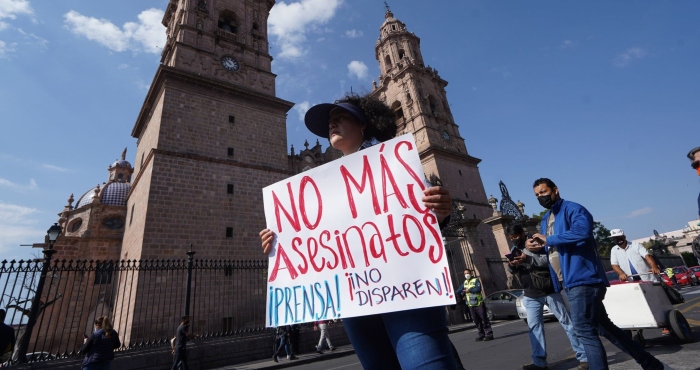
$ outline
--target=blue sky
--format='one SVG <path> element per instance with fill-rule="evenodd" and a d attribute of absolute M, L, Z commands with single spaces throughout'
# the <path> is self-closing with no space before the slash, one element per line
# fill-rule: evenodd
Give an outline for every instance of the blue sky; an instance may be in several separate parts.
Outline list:
<path fill-rule="evenodd" d="M 700 2 L 688 1 L 661 2 L 461 1 L 430 1 L 407 0 L 389 2 L 396 17 L 420 38 L 424 58 L 448 83 L 447 92 L 452 111 L 470 154 L 483 160 L 479 167 L 487 193 L 499 198 L 498 181 L 505 181 L 514 200 L 524 201 L 528 215 L 541 210 L 530 188 L 534 178 L 550 176 L 559 186 L 563 197 L 583 204 L 609 228 L 622 228 L 633 238 L 648 236 L 654 228 L 662 232 L 679 229 L 697 216 L 696 200 L 700 185 L 684 154 L 699 144 L 700 98 Z M 92 187 L 107 180 L 107 167 L 128 147 L 127 159 L 134 163 L 136 140 L 129 135 L 160 59 L 160 50 L 165 38 L 160 22 L 167 0 L 86 1 L 0 0 L 0 259 L 27 258 L 34 252 L 18 245 L 40 242 L 72 192 L 76 198 Z M 288 113 L 288 144 L 300 149 L 306 139 L 313 144 L 316 138 L 305 130 L 301 118 L 309 105 L 334 100 L 351 88 L 357 92 L 368 91 L 379 70 L 373 51 L 385 11 L 381 0 L 303 0 L 278 2 L 271 15 L 269 29 L 278 96 L 298 104 Z"/>

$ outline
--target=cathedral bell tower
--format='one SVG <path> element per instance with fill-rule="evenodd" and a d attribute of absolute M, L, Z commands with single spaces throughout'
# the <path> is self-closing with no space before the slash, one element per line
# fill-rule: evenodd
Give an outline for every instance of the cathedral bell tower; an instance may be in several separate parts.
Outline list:
<path fill-rule="evenodd" d="M 289 176 L 286 137 L 286 114 L 293 104 L 275 97 L 275 76 L 271 71 L 272 58 L 268 52 L 267 18 L 275 0 L 170 0 L 162 22 L 166 26 L 167 41 L 162 53 L 161 62 L 132 131 L 138 145 L 131 191 L 128 198 L 128 213 L 121 257 L 125 259 L 183 258 L 190 243 L 194 243 L 198 258 L 218 258 L 245 259 L 259 256 L 259 230 L 265 227 L 261 188 Z"/>
<path fill-rule="evenodd" d="M 380 34 L 375 46 L 375 55 L 381 71 L 378 83 L 373 81 L 373 90 L 371 94 L 386 103 L 395 114 L 399 134 L 413 132 L 425 174 L 430 178 L 434 175 L 440 179 L 443 186 L 449 190 L 454 200 L 461 205 L 464 217 L 476 221 L 486 219 L 492 216 L 492 209 L 488 203 L 478 166 L 480 159 L 470 156 L 450 109 L 445 88 L 449 82 L 440 77 L 437 70 L 424 64 L 420 46 L 420 38 L 413 33 L 408 31 L 405 24 L 396 18 L 387 5 L 384 21 L 380 28 Z M 492 281 L 486 272 L 492 270 L 488 264 L 488 260 L 501 261 L 496 241 L 490 227 L 480 222 L 471 235 L 470 248 L 474 265 L 489 285 Z M 497 268 L 503 270 L 502 265 Z"/>

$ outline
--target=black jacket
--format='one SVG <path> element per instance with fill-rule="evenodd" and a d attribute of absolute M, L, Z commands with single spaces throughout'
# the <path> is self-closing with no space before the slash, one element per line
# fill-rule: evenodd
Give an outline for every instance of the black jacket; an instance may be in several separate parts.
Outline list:
<path fill-rule="evenodd" d="M 98 329 L 86 340 L 79 353 L 86 354 L 82 364 L 85 366 L 91 363 L 102 363 L 111 361 L 114 357 L 114 350 L 120 347 L 121 343 L 118 337 L 118 333 L 114 330 L 112 330 L 110 336 L 108 338 L 104 329 Z"/>

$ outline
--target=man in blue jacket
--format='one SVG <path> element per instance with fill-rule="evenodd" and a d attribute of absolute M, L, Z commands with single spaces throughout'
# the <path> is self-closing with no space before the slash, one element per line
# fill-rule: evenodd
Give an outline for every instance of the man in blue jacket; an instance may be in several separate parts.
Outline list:
<path fill-rule="evenodd" d="M 664 365 L 613 323 L 609 319 L 603 303 L 606 291 L 609 285 L 602 263 L 598 254 L 593 232 L 593 217 L 582 205 L 561 199 L 558 188 L 550 179 L 542 178 L 535 181 L 533 186 L 535 195 L 541 205 L 549 210 L 543 217 L 541 224 L 541 233 L 535 234 L 525 243 L 529 251 L 537 252 L 544 248 L 549 252 L 555 248 L 558 252 L 561 271 L 570 306 L 570 313 L 576 335 L 584 347 L 590 369 L 608 369 L 606 352 L 599 337 L 599 332 L 620 349 L 634 358 L 637 363 L 645 370 L 663 370 Z"/>

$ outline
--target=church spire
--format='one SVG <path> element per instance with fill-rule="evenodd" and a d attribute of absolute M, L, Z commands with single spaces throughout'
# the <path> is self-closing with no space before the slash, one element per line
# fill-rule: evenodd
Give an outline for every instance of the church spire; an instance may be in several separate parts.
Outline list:
<path fill-rule="evenodd" d="M 384 2 L 386 10 L 385 14 L 385 18 L 391 18 L 393 17 L 393 13 L 392 13 L 388 4 L 385 0 Z"/>

